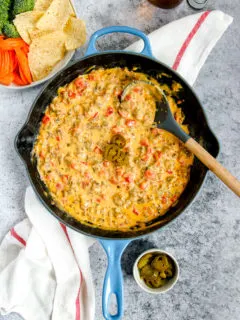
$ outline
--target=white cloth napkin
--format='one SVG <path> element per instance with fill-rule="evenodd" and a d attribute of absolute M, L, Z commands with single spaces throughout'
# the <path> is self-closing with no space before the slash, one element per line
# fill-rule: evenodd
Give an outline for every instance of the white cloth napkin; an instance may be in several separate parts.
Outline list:
<path fill-rule="evenodd" d="M 28 218 L 24 220 L 11 229 L 4 239 L 0 247 L 0 313 L 4 315 L 13 312 L 18 312 L 25 320 L 94 320 L 95 302 L 94 289 L 90 269 L 88 250 L 93 240 L 61 225 L 43 206 L 39 201 L 30 186 L 26 191 L 25 208 Z M 211 50 L 227 28 L 232 23 L 232 18 L 220 11 L 212 11 L 195 14 L 173 22 L 149 34 L 154 56 L 176 70 L 192 85 Z M 126 49 L 139 52 L 142 45 L 141 40 Z"/>
<path fill-rule="evenodd" d="M 91 275 L 88 248 L 93 242 L 92 238 L 86 237 L 62 226 L 47 210 L 40 202 L 36 196 L 32 188 L 28 187 L 26 192 L 25 201 L 25 209 L 28 217 L 13 228 L 9 232 L 2 242 L 0 249 L 0 310 L 2 314 L 6 314 L 10 312 L 18 312 L 24 319 L 35 320 L 45 320 L 50 319 L 57 320 L 94 319 L 95 301 L 94 289 Z"/>
<path fill-rule="evenodd" d="M 201 68 L 202 67 L 211 51 L 233 20 L 232 17 L 218 10 L 215 11 L 207 11 L 185 17 L 181 19 L 172 22 L 164 26 L 148 35 L 151 43 L 153 55 L 155 58 L 171 67 L 183 76 L 191 86 L 195 81 Z M 142 41 L 140 40 L 127 48 L 127 50 L 136 51 L 140 51 L 142 47 Z"/>

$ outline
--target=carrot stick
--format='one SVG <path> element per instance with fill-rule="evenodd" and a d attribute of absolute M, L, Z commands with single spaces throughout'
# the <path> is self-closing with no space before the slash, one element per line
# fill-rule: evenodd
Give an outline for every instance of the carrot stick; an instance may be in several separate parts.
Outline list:
<path fill-rule="evenodd" d="M 24 75 L 25 78 L 27 79 L 28 83 L 31 83 L 32 81 L 31 73 L 29 68 L 27 56 L 25 54 L 22 50 L 23 49 L 15 48 L 15 50 L 17 57 L 19 65 L 19 69 L 21 70 Z M 20 74 L 21 76 L 21 73 Z"/>
<path fill-rule="evenodd" d="M 27 83 L 23 81 L 19 75 L 18 76 L 17 72 L 15 72 L 13 73 L 14 77 L 13 82 L 14 84 L 22 86 L 27 84 Z"/>
<path fill-rule="evenodd" d="M 15 52 L 16 51 L 12 50 L 8 52 L 10 53 L 11 65 L 12 71 L 15 71 L 17 69 L 18 63 L 17 59 L 16 58 Z"/>
<path fill-rule="evenodd" d="M 3 56 L 3 52 L 0 48 L 0 74 L 1 74 L 3 66 L 2 62 Z"/>
<path fill-rule="evenodd" d="M 0 83 L 6 85 L 10 85 L 12 82 L 14 78 L 13 73 L 10 73 L 10 74 L 3 76 L 5 77 L 0 77 Z"/>
<path fill-rule="evenodd" d="M 0 77 L 3 77 L 9 73 L 9 55 L 8 51 L 2 51 L 1 58 L 1 68 Z"/>
<path fill-rule="evenodd" d="M 25 84 L 29 84 L 28 80 L 25 75 L 20 65 L 18 69 L 19 70 L 19 74 L 21 79 Z"/>
<path fill-rule="evenodd" d="M 26 56 L 29 52 L 29 47 L 26 43 L 22 48 L 22 49 Z"/>
<path fill-rule="evenodd" d="M 31 73 L 29 68 L 27 55 L 29 50 L 29 46 L 20 38 L 10 38 L 6 39 L 2 36 L 0 36 L 0 83 L 8 85 L 12 82 L 18 85 L 24 85 L 28 84 L 32 82 L 32 78 Z"/>
<path fill-rule="evenodd" d="M 12 50 L 16 48 L 20 48 L 26 46 L 25 42 L 20 38 L 9 38 L 7 39 L 0 39 L 0 45 L 1 49 L 6 50 Z"/>
<path fill-rule="evenodd" d="M 10 73 L 10 62 L 9 51 L 5 51 L 5 69 L 7 74 Z"/>

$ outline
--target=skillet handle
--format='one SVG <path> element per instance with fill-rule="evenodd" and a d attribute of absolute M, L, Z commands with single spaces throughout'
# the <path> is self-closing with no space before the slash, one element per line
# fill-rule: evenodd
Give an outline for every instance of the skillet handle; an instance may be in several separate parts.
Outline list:
<path fill-rule="evenodd" d="M 185 144 L 188 149 L 203 163 L 229 188 L 239 197 L 240 197 L 240 181 L 239 181 L 225 168 L 213 157 L 198 143 L 192 138 L 189 138 Z"/>
<path fill-rule="evenodd" d="M 141 53 L 147 56 L 152 57 L 152 52 L 150 42 L 146 34 L 139 30 L 131 27 L 125 26 L 110 26 L 112 27 L 107 27 L 99 30 L 94 33 L 91 37 L 86 51 L 85 56 L 91 55 L 99 52 L 96 47 L 96 42 L 98 38 L 103 36 L 107 34 L 119 32 L 117 33 L 126 33 L 134 35 L 140 37 L 144 42 L 144 47 Z"/>
<path fill-rule="evenodd" d="M 126 247 L 130 242 L 130 240 L 106 240 L 100 239 L 99 241 L 103 247 L 108 257 L 108 265 L 104 281 L 102 297 L 102 307 L 104 318 L 108 320 L 118 320 L 122 318 L 123 314 L 123 280 L 121 266 L 121 257 L 123 252 Z M 111 315 L 108 310 L 109 306 L 110 298 L 112 294 L 116 294 L 117 306 L 117 312 L 115 315 Z"/>

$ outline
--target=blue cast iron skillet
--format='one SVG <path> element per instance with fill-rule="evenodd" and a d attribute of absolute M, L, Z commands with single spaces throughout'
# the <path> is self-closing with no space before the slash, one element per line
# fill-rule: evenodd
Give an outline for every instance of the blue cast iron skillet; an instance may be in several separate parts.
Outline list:
<path fill-rule="evenodd" d="M 161 83 L 166 83 L 170 86 L 173 81 L 176 81 L 182 85 L 183 89 L 176 98 L 185 101 L 180 105 L 186 117 L 185 123 L 189 124 L 191 136 L 202 144 L 205 149 L 215 157 L 219 154 L 219 143 L 209 127 L 202 105 L 193 90 L 186 82 L 186 81 L 170 68 L 156 60 L 152 55 L 150 43 L 146 35 L 139 30 L 123 26 L 115 26 L 102 29 L 94 33 L 90 39 L 87 51 L 84 58 L 79 60 L 68 67 L 61 71 L 50 80 L 37 97 L 34 102 L 26 122 L 18 134 L 15 140 L 15 146 L 18 153 L 26 166 L 30 181 L 35 191 L 39 198 L 52 215 L 64 224 L 78 232 L 95 237 L 101 243 L 108 257 L 108 265 L 105 277 L 102 296 L 103 314 L 106 320 L 116 320 L 121 319 L 123 312 L 123 284 L 121 266 L 121 257 L 124 250 L 131 240 L 138 238 L 160 229 L 181 214 L 189 205 L 200 190 L 206 176 L 208 170 L 202 163 L 195 158 L 191 173 L 190 180 L 177 205 L 169 210 L 163 217 L 160 217 L 149 223 L 144 230 L 133 229 L 126 232 L 104 230 L 90 225 L 85 225 L 69 216 L 67 213 L 62 211 L 51 202 L 51 198 L 41 180 L 37 170 L 36 161 L 31 161 L 31 153 L 45 109 L 56 95 L 59 87 L 71 82 L 80 74 L 84 74 L 92 67 L 98 68 L 127 67 L 130 69 L 137 67 L 139 71 L 156 78 Z M 102 36 L 114 32 L 128 33 L 140 37 L 144 43 L 144 47 L 141 53 L 136 53 L 121 51 L 98 52 L 95 45 L 98 38 Z M 108 311 L 109 298 L 113 292 L 116 296 L 118 308 L 117 314 L 111 315 Z M 164 73 L 168 76 L 159 78 L 158 73 Z"/>

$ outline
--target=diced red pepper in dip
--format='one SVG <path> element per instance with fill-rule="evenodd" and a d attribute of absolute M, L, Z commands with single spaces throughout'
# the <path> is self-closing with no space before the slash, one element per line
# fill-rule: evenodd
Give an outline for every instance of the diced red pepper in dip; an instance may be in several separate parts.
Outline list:
<path fill-rule="evenodd" d="M 67 175 L 63 175 L 62 177 L 62 181 L 65 183 L 67 183 L 69 178 L 69 176 Z"/>
<path fill-rule="evenodd" d="M 124 179 L 127 183 L 129 183 L 133 182 L 133 177 L 130 175 L 126 175 L 125 174 Z"/>
<path fill-rule="evenodd" d="M 42 151 L 41 150 L 39 155 L 41 159 L 44 159 L 45 157 Z"/>
<path fill-rule="evenodd" d="M 148 154 L 144 155 L 141 159 L 142 161 L 147 162 L 149 159 L 149 155 Z"/>
<path fill-rule="evenodd" d="M 109 167 L 110 166 L 110 162 L 108 161 L 104 161 L 103 164 L 104 167 Z"/>
<path fill-rule="evenodd" d="M 80 161 L 80 163 L 87 166 L 88 164 L 88 163 L 84 161 Z"/>
<path fill-rule="evenodd" d="M 88 77 L 88 78 L 90 81 L 94 81 L 95 79 L 94 75 L 93 74 L 89 74 Z"/>
<path fill-rule="evenodd" d="M 140 184 L 139 186 L 141 190 L 145 190 L 147 188 L 148 184 L 148 183 L 149 182 L 145 181 L 141 183 Z"/>
<path fill-rule="evenodd" d="M 129 127 L 134 127 L 136 123 L 136 121 L 131 119 L 127 119 L 129 120 L 126 120 L 125 124 Z"/>
<path fill-rule="evenodd" d="M 153 156 L 156 161 L 160 159 L 162 155 L 163 154 L 159 151 L 156 151 L 153 155 Z"/>
<path fill-rule="evenodd" d="M 111 182 L 113 184 L 118 184 L 118 182 L 115 177 L 111 177 L 109 180 L 109 182 Z"/>
<path fill-rule="evenodd" d="M 56 187 L 58 190 L 62 190 L 63 186 L 62 184 L 58 183 L 57 182 Z"/>
<path fill-rule="evenodd" d="M 163 195 L 161 200 L 162 204 L 166 204 L 167 203 L 167 199 L 165 195 Z"/>
<path fill-rule="evenodd" d="M 171 199 L 172 204 L 173 203 L 176 202 L 177 198 L 178 198 L 177 195 L 174 195 Z"/>
<path fill-rule="evenodd" d="M 76 93 L 72 92 L 74 91 L 69 90 L 68 93 L 69 98 L 75 98 L 76 97 Z"/>
<path fill-rule="evenodd" d="M 83 79 L 79 78 L 75 80 L 75 85 L 79 88 L 83 89 L 86 88 L 86 85 Z"/>
<path fill-rule="evenodd" d="M 154 173 L 150 170 L 146 170 L 144 174 L 144 176 L 148 179 L 152 179 L 154 177 Z"/>
<path fill-rule="evenodd" d="M 96 147 L 95 145 L 94 152 L 98 154 L 102 154 L 104 152 L 97 146 Z"/>
<path fill-rule="evenodd" d="M 140 88 L 137 87 L 132 90 L 136 93 L 140 92 Z"/>
<path fill-rule="evenodd" d="M 113 114 L 114 110 L 112 107 L 108 107 L 105 115 L 107 116 L 111 116 L 109 115 Z"/>
<path fill-rule="evenodd" d="M 139 215 L 139 213 L 134 207 L 133 209 L 133 213 L 137 215 Z"/>
<path fill-rule="evenodd" d="M 93 120 L 94 119 L 98 116 L 98 112 L 95 112 L 89 119 L 89 120 Z"/>
<path fill-rule="evenodd" d="M 46 124 L 50 121 L 50 117 L 46 115 L 45 114 L 42 120 L 42 123 L 45 124 Z"/>
<path fill-rule="evenodd" d="M 149 141 L 147 139 L 143 139 L 140 141 L 140 145 L 143 146 L 149 146 Z"/>

